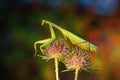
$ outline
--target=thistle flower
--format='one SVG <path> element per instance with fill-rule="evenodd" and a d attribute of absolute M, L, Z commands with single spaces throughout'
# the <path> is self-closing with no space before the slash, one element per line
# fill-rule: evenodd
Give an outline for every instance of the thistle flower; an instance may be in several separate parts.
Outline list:
<path fill-rule="evenodd" d="M 60 40 L 55 40 L 53 43 L 46 47 L 44 51 L 44 55 L 43 58 L 46 59 L 52 59 L 52 57 L 55 61 L 55 68 L 56 80 L 59 80 L 59 76 L 58 67 L 58 60 L 62 58 L 63 56 L 67 55 L 68 52 L 69 54 L 69 48 L 65 40 L 63 39 L 58 39 Z"/>
<path fill-rule="evenodd" d="M 78 48 L 74 48 L 76 49 L 72 49 L 71 54 L 66 57 L 65 56 L 64 62 L 68 70 L 72 70 L 79 69 L 77 70 L 84 69 L 85 69 L 85 67 L 89 66 L 91 62 L 90 59 L 90 55 L 86 52 L 85 52 L 82 50 Z"/>
<path fill-rule="evenodd" d="M 68 54 L 66 53 L 69 53 L 69 48 L 67 44 L 64 39 L 58 39 L 60 40 L 55 40 L 51 45 L 47 46 L 45 50 L 44 49 L 44 53 L 47 59 L 55 58 L 59 58 L 59 59 Z"/>
<path fill-rule="evenodd" d="M 83 69 L 87 70 L 85 67 L 89 66 L 91 62 L 90 61 L 90 55 L 79 48 L 74 48 L 73 50 L 72 48 L 71 54 L 64 58 L 66 59 L 63 60 L 65 65 L 66 65 L 67 69 L 67 71 L 71 70 L 75 70 L 75 76 L 74 80 L 77 80 L 79 72 L 79 70 Z"/>

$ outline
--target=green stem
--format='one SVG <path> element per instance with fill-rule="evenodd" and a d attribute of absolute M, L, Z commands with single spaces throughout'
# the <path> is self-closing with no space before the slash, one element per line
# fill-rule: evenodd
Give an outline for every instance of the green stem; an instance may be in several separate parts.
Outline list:
<path fill-rule="evenodd" d="M 79 69 L 75 69 L 75 76 L 74 80 L 77 80 L 78 79 Z"/>
<path fill-rule="evenodd" d="M 59 59 L 55 58 L 55 68 L 56 80 L 59 80 L 59 76 L 58 69 L 58 60 Z"/>

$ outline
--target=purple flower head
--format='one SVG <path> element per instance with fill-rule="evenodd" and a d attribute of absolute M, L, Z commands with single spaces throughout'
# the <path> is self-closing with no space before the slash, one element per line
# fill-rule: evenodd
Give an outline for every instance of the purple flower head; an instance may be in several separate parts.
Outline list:
<path fill-rule="evenodd" d="M 63 39 L 58 39 L 60 40 L 55 40 L 51 45 L 47 46 L 45 50 L 44 51 L 45 55 L 49 58 L 47 59 L 56 58 L 60 58 L 68 54 L 66 53 L 69 53 L 69 48 L 65 40 Z"/>
<path fill-rule="evenodd" d="M 66 57 L 65 56 L 64 62 L 68 70 L 70 70 L 79 69 L 79 70 L 86 67 L 90 65 L 91 61 L 90 60 L 90 55 L 86 52 L 85 52 L 82 50 L 78 48 L 74 48 L 73 50 L 72 48 L 71 54 Z"/>

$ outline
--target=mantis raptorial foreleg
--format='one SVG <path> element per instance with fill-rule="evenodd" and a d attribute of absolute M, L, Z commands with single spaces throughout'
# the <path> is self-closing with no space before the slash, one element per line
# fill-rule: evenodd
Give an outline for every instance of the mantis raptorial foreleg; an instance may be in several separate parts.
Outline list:
<path fill-rule="evenodd" d="M 34 50 L 35 50 L 35 53 L 34 56 L 36 56 L 37 50 L 36 46 L 37 44 L 42 44 L 40 47 L 41 52 L 43 52 L 42 47 L 47 44 L 44 44 L 45 43 L 50 41 L 50 39 L 41 40 L 37 41 L 34 43 Z M 43 44 L 42 43 L 43 43 Z"/>
<path fill-rule="evenodd" d="M 51 35 L 51 38 L 46 39 L 37 41 L 34 43 L 35 54 L 33 55 L 36 56 L 36 52 L 37 52 L 36 46 L 37 44 L 41 44 L 40 47 L 41 52 L 44 53 L 43 49 L 41 48 L 45 47 L 53 42 L 55 39 L 56 38 L 55 33 L 53 29 L 51 24 L 49 24 L 50 31 Z"/>

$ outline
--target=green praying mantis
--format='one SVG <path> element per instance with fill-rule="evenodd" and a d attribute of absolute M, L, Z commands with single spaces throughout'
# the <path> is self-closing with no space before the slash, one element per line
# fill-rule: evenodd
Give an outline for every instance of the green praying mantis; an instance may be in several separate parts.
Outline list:
<path fill-rule="evenodd" d="M 41 24 L 43 27 L 44 24 L 48 24 L 50 29 L 51 36 L 52 37 L 47 39 L 36 41 L 34 44 L 35 53 L 34 57 L 36 54 L 36 46 L 37 44 L 41 44 L 40 47 L 41 52 L 45 53 L 44 52 L 42 48 L 47 46 L 51 44 L 56 38 L 55 32 L 54 32 L 53 28 L 55 28 L 60 31 L 63 35 L 65 39 L 69 39 L 69 40 L 72 44 L 77 46 L 82 49 L 86 51 L 93 52 L 97 52 L 98 48 L 98 47 L 89 42 L 74 34 L 69 31 L 68 31 L 57 25 L 49 21 L 43 20 L 42 20 Z"/>

